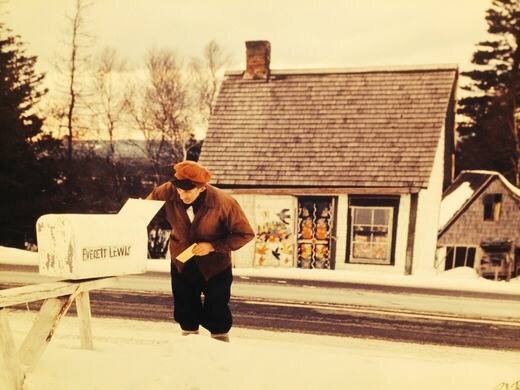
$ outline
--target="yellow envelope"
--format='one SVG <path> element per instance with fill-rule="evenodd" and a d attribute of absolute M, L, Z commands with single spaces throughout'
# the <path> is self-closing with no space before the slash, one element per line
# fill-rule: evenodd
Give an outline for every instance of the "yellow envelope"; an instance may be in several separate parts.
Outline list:
<path fill-rule="evenodd" d="M 184 263 L 193 257 L 194 255 L 192 251 L 196 244 L 197 243 L 194 243 L 182 252 L 175 258 L 178 260 Z"/>

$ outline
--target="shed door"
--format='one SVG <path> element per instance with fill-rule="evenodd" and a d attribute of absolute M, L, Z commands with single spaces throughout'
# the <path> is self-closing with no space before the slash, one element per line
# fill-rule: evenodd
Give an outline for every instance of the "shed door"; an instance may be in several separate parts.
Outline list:
<path fill-rule="evenodd" d="M 294 267 L 294 256 L 295 236 L 294 232 L 295 218 L 295 198 L 291 196 L 257 196 L 255 199 L 255 221 L 257 229 L 257 235 L 255 244 L 254 267 L 266 266 L 275 267 Z"/>
<path fill-rule="evenodd" d="M 298 222 L 297 249 L 298 253 L 297 264 L 298 268 L 324 268 L 329 269 L 333 268 L 333 250 L 332 241 L 334 228 L 335 200 L 333 197 L 300 197 L 298 200 Z"/>

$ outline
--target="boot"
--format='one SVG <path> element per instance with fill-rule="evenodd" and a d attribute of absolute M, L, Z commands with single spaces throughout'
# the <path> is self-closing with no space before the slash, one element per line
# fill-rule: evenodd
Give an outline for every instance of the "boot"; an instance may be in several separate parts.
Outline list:
<path fill-rule="evenodd" d="M 199 334 L 199 330 L 182 330 L 182 336 L 194 335 Z"/>
<path fill-rule="evenodd" d="M 219 334 L 211 334 L 211 337 L 214 339 L 225 342 L 230 342 L 228 333 L 221 333 Z"/>

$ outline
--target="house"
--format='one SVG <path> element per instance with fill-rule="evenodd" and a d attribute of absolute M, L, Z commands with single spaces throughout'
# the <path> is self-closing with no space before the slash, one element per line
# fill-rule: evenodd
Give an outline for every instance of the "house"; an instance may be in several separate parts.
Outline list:
<path fill-rule="evenodd" d="M 442 191 L 452 180 L 452 157 L 454 146 L 454 106 L 458 71 L 456 66 L 426 66 L 385 68 L 276 70 L 270 69 L 270 43 L 266 41 L 246 41 L 246 71 L 227 71 L 216 103 L 199 161 L 213 171 L 213 184 L 230 191 L 245 210 L 257 231 L 256 240 L 234 254 L 235 267 L 286 267 L 388 271 L 403 274 L 433 269 L 437 234 L 437 222 Z"/>
<path fill-rule="evenodd" d="M 492 171 L 463 171 L 446 191 L 443 196 L 439 221 L 438 247 L 436 265 L 438 269 L 450 269 L 455 267 L 464 266 L 475 268 L 481 275 L 497 279 L 501 277 L 508 278 L 519 275 L 520 271 L 520 189 L 514 186 L 500 173 Z"/>

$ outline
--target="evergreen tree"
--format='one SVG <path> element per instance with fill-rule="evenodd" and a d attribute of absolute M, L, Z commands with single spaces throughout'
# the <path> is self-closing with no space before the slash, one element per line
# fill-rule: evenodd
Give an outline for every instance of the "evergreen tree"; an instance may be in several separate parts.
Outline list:
<path fill-rule="evenodd" d="M 457 167 L 459 171 L 465 169 L 486 169 L 499 171 L 516 184 L 520 185 L 520 138 L 518 122 L 520 95 L 520 76 L 519 72 L 520 54 L 520 0 L 493 0 L 491 7 L 487 10 L 486 19 L 492 39 L 478 43 L 471 62 L 477 66 L 474 70 L 460 73 L 470 81 L 462 88 L 469 91 L 469 96 L 460 99 L 458 113 L 465 117 L 458 127 L 460 139 L 457 149 Z"/>
<path fill-rule="evenodd" d="M 42 134 L 43 119 L 35 112 L 35 105 L 47 91 L 40 86 L 45 75 L 34 72 L 36 57 L 26 55 L 23 44 L 18 36 L 12 34 L 10 30 L 0 23 L 0 191 L 2 198 L 0 205 L 0 244 L 15 245 L 19 246 L 23 244 L 28 234 L 32 235 L 35 220 L 41 212 L 41 205 L 47 202 L 56 174 L 52 160 L 58 144 L 51 138 Z"/>

